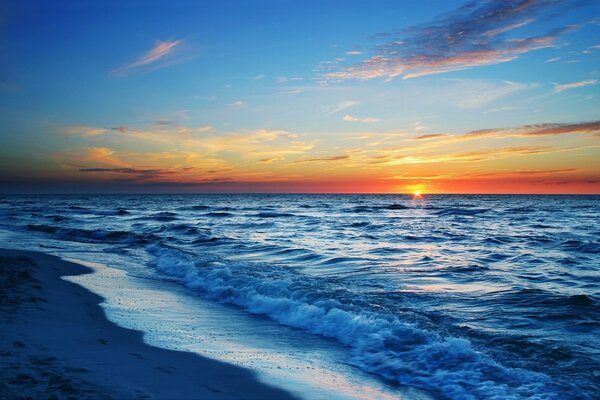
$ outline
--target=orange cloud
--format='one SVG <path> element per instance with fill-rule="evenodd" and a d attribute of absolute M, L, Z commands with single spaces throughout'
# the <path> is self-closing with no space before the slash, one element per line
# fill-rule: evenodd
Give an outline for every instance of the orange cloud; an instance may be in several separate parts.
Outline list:
<path fill-rule="evenodd" d="M 115 167 L 126 168 L 130 167 L 130 164 L 126 163 L 115 156 L 114 157 L 115 151 L 109 148 L 103 147 L 91 147 L 93 148 L 88 148 L 82 159 L 84 162 L 88 162 L 111 166 Z"/>
<path fill-rule="evenodd" d="M 268 158 L 262 159 L 258 161 L 260 163 L 269 164 L 275 161 L 283 160 L 285 158 L 281 157 L 271 157 L 273 158 Z"/>
<path fill-rule="evenodd" d="M 295 163 L 297 164 L 304 163 L 315 163 L 328 162 L 344 160 L 350 158 L 348 155 L 339 155 L 337 156 L 326 157 L 318 158 L 314 158 L 296 161 Z"/>

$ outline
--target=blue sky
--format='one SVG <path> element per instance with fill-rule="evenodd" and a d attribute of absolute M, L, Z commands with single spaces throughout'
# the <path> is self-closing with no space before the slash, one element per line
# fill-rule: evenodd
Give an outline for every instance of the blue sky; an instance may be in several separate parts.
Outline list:
<path fill-rule="evenodd" d="M 536 174 L 542 192 L 564 191 L 566 181 L 571 191 L 598 192 L 600 174 L 599 157 L 600 3 L 592 1 L 441 1 L 423 2 L 387 1 L 270 1 L 110 2 L 15 2 L 2 6 L 0 50 L 4 61 L 0 67 L 0 153 L 4 162 L 3 191 L 29 185 L 27 191 L 54 185 L 73 191 L 88 184 L 116 191 L 120 185 L 171 189 L 183 183 L 189 190 L 278 191 L 295 187 L 305 191 L 320 191 L 328 185 L 344 192 L 355 179 L 360 191 L 404 191 L 417 186 L 436 191 L 453 191 L 481 181 L 481 174 L 503 174 L 519 181 L 518 192 L 527 187 Z M 462 140 L 470 131 L 497 130 L 495 137 Z M 563 127 L 534 134 L 524 133 L 529 125 Z M 504 181 L 497 191 L 508 190 Z M 493 179 L 484 187 L 499 185 Z"/>

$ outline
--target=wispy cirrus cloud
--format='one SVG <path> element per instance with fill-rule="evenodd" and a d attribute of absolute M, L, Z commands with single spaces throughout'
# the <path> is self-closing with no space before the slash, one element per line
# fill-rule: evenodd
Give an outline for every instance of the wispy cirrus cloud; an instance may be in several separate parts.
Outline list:
<path fill-rule="evenodd" d="M 576 134 L 583 134 L 596 133 L 600 132 L 600 121 L 587 121 L 589 122 L 565 123 L 544 123 L 524 125 L 517 127 L 509 128 L 487 129 L 477 130 L 458 136 L 458 138 L 466 139 L 473 138 L 478 138 L 494 136 L 506 137 L 507 136 L 544 136 L 553 135 Z"/>
<path fill-rule="evenodd" d="M 411 27 L 387 36 L 392 39 L 378 46 L 375 55 L 359 63 L 340 70 L 330 72 L 325 75 L 329 80 L 388 78 L 400 77 L 407 79 L 511 61 L 523 54 L 538 49 L 554 46 L 558 37 L 576 27 L 571 26 L 550 30 L 540 35 L 514 35 L 514 31 L 522 27 L 535 23 L 538 16 L 568 7 L 570 2 L 562 0 L 524 0 L 502 1 L 487 0 L 471 2 L 453 12 L 441 16 L 430 23 Z"/>
<path fill-rule="evenodd" d="M 385 160 L 381 163 L 388 165 L 425 164 L 438 163 L 469 163 L 508 158 L 518 156 L 524 156 L 537 155 L 560 152 L 576 149 L 576 147 L 568 148 L 555 148 L 547 146 L 531 146 L 521 146 L 497 148 L 476 150 L 442 155 L 438 154 L 432 155 L 425 154 L 421 155 L 398 156 Z"/>
<path fill-rule="evenodd" d="M 109 173 L 116 174 L 122 174 L 127 175 L 129 180 L 137 181 L 148 180 L 168 175 L 172 175 L 176 173 L 176 171 L 164 169 L 148 169 L 126 168 L 81 168 L 77 171 L 85 173 L 105 174 Z"/>
<path fill-rule="evenodd" d="M 92 127 L 84 126 L 68 126 L 63 129 L 63 133 L 67 136 L 73 136 L 90 137 L 94 136 L 101 135 L 109 131 L 109 129 L 103 128 Z M 116 129 L 121 129 L 119 128 L 113 128 Z"/>
<path fill-rule="evenodd" d="M 336 155 L 338 156 L 323 157 L 317 158 L 313 158 L 301 160 L 296 161 L 295 164 L 310 163 L 315 163 L 332 162 L 344 160 L 348 159 L 351 157 L 348 155 Z"/>
<path fill-rule="evenodd" d="M 597 79 L 592 79 L 590 80 L 585 80 L 571 83 L 563 84 L 555 84 L 555 91 L 557 92 L 561 92 L 567 90 L 583 87 L 588 86 L 599 84 Z"/>
<path fill-rule="evenodd" d="M 285 159 L 282 157 L 272 157 L 270 158 L 261 159 L 257 162 L 264 164 L 269 164 L 275 161 L 279 161 Z"/>
<path fill-rule="evenodd" d="M 544 123 L 532 124 L 506 128 L 500 128 L 480 129 L 457 135 L 453 135 L 441 133 L 420 135 L 414 138 L 414 140 L 423 141 L 436 141 L 440 143 L 458 142 L 489 138 L 523 137 L 546 136 L 573 134 L 600 134 L 600 121 L 584 121 L 586 122 L 564 123 Z"/>
<path fill-rule="evenodd" d="M 326 116 L 330 116 L 338 113 L 346 109 L 359 104 L 357 101 L 350 100 L 346 100 L 334 105 L 330 106 L 325 109 L 325 114 Z"/>
<path fill-rule="evenodd" d="M 156 69 L 162 68 L 178 61 L 173 58 L 174 53 L 181 47 L 182 40 L 174 40 L 172 41 L 156 41 L 155 46 L 150 50 L 131 63 L 119 67 L 111 71 L 111 75 L 118 77 L 124 77 L 135 71 L 140 71 L 145 68 Z"/>
<path fill-rule="evenodd" d="M 520 175 L 522 176 L 527 175 L 545 175 L 552 174 L 550 175 L 558 174 L 575 172 L 581 170 L 578 168 L 567 168 L 563 169 L 549 169 L 525 170 L 503 171 L 498 171 L 482 173 L 470 174 L 464 176 L 477 177 L 498 177 Z"/>
<path fill-rule="evenodd" d="M 498 82 L 483 80 L 454 79 L 459 84 L 458 88 L 464 88 L 465 92 L 464 97 L 456 104 L 461 108 L 479 108 L 502 98 L 537 87 L 537 84 L 527 84 L 518 82 L 508 81 Z"/>
<path fill-rule="evenodd" d="M 132 128 L 124 126 L 116 126 L 108 128 L 93 127 L 87 126 L 68 126 L 62 129 L 63 133 L 67 136 L 78 136 L 84 138 L 99 136 L 108 136 L 112 134 L 135 139 L 139 139 L 160 142 L 172 142 L 177 136 L 182 137 L 209 132 L 214 128 L 209 125 L 205 126 L 187 127 L 178 125 L 169 121 L 164 121 L 160 120 L 155 122 L 150 129 L 144 129 Z"/>
<path fill-rule="evenodd" d="M 415 140 L 428 140 L 444 138 L 448 136 L 447 134 L 424 134 L 426 135 L 421 135 L 415 138 Z"/>
<path fill-rule="evenodd" d="M 342 117 L 343 121 L 349 122 L 370 123 L 375 123 L 379 121 L 379 119 L 371 117 L 367 117 L 361 118 L 352 116 L 352 115 L 347 114 Z"/>

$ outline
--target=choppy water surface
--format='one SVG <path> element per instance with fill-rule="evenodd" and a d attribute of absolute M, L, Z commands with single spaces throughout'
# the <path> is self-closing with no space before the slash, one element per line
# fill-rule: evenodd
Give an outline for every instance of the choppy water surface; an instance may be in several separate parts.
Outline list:
<path fill-rule="evenodd" d="M 386 195 L 144 195 L 134 196 L 6 196 L 0 199 L 1 228 L 12 233 L 1 236 L 1 246 L 40 249 L 63 255 L 79 252 L 131 274 L 173 281 L 201 298 L 235 305 L 255 314 L 262 314 L 280 324 L 332 339 L 348 351 L 344 362 L 392 382 L 423 388 L 441 398 L 464 399 L 600 399 L 600 196 L 427 196 L 421 199 Z M 13 238 L 25 235 L 30 239 L 16 243 Z"/>

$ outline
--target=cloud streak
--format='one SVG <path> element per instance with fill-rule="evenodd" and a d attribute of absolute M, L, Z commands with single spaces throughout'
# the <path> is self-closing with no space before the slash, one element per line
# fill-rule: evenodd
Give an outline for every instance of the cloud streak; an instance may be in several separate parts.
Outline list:
<path fill-rule="evenodd" d="M 384 161 L 374 160 L 378 163 L 389 165 L 423 164 L 442 163 L 475 163 L 518 156 L 524 156 L 537 155 L 575 150 L 578 147 L 560 148 L 556 148 L 545 146 L 517 146 L 510 147 L 476 150 L 451 154 L 437 155 L 430 155 L 398 156 Z"/>
<path fill-rule="evenodd" d="M 574 134 L 600 134 L 600 121 L 585 121 L 587 122 L 565 123 L 544 123 L 524 125 L 515 127 L 505 128 L 480 129 L 457 135 L 453 135 L 441 133 L 428 134 L 417 136 L 412 140 L 434 142 L 438 144 L 467 141 L 489 138 L 524 137 L 547 136 Z"/>
<path fill-rule="evenodd" d="M 467 139 L 488 137 L 495 136 L 503 137 L 516 136 L 547 136 L 552 135 L 600 133 L 600 121 L 588 121 L 590 122 L 566 123 L 544 123 L 525 125 L 517 127 L 511 128 L 487 129 L 472 131 L 464 135 L 458 136 L 458 138 Z"/>
<path fill-rule="evenodd" d="M 82 126 L 70 126 L 63 129 L 64 134 L 67 136 L 73 136 L 90 137 L 104 134 L 108 132 L 109 130 L 105 128 L 101 128 Z M 121 128 L 110 128 L 113 129 L 123 129 Z"/>
<path fill-rule="evenodd" d="M 567 90 L 583 87 L 588 86 L 594 85 L 598 84 L 598 80 L 594 79 L 590 80 L 587 80 L 576 82 L 565 84 L 555 84 L 555 91 L 557 92 L 561 92 Z"/>
<path fill-rule="evenodd" d="M 343 101 L 335 105 L 329 107 L 325 110 L 325 114 L 326 116 L 330 116 L 338 113 L 346 109 L 356 105 L 359 104 L 357 101 L 347 100 L 348 101 Z"/>
<path fill-rule="evenodd" d="M 347 155 L 337 155 L 337 156 L 314 158 L 296 161 L 295 164 L 310 163 L 315 163 L 332 162 L 344 160 L 351 158 Z"/>
<path fill-rule="evenodd" d="M 326 76 L 329 80 L 388 78 L 400 77 L 407 79 L 511 61 L 530 51 L 553 46 L 557 38 L 566 32 L 575 28 L 571 26 L 553 30 L 534 36 L 517 36 L 513 33 L 520 28 L 534 23 L 539 15 L 550 12 L 555 12 L 563 6 L 568 6 L 568 2 L 557 0 L 530 0 L 496 1 L 489 0 L 469 3 L 455 11 L 440 17 L 430 23 L 405 29 L 396 34 L 391 34 L 391 40 L 379 46 L 375 55 L 359 63 L 337 71 L 329 72 Z"/>
<path fill-rule="evenodd" d="M 379 121 L 379 119 L 371 117 L 360 118 L 352 116 L 352 115 L 347 114 L 342 117 L 343 121 L 349 122 L 370 123 L 375 123 Z"/>
<path fill-rule="evenodd" d="M 165 61 L 179 48 L 182 43 L 182 40 L 174 40 L 172 41 L 156 41 L 155 46 L 132 63 L 122 66 L 112 71 L 112 75 L 119 77 L 124 77 L 135 71 L 151 66 L 155 67 L 153 69 L 161 68 L 168 65 Z"/>
<path fill-rule="evenodd" d="M 111 173 L 120 174 L 131 175 L 134 180 L 142 180 L 151 179 L 167 175 L 171 175 L 176 173 L 175 171 L 162 169 L 147 169 L 125 168 L 80 168 L 78 172 L 89 173 Z"/>

